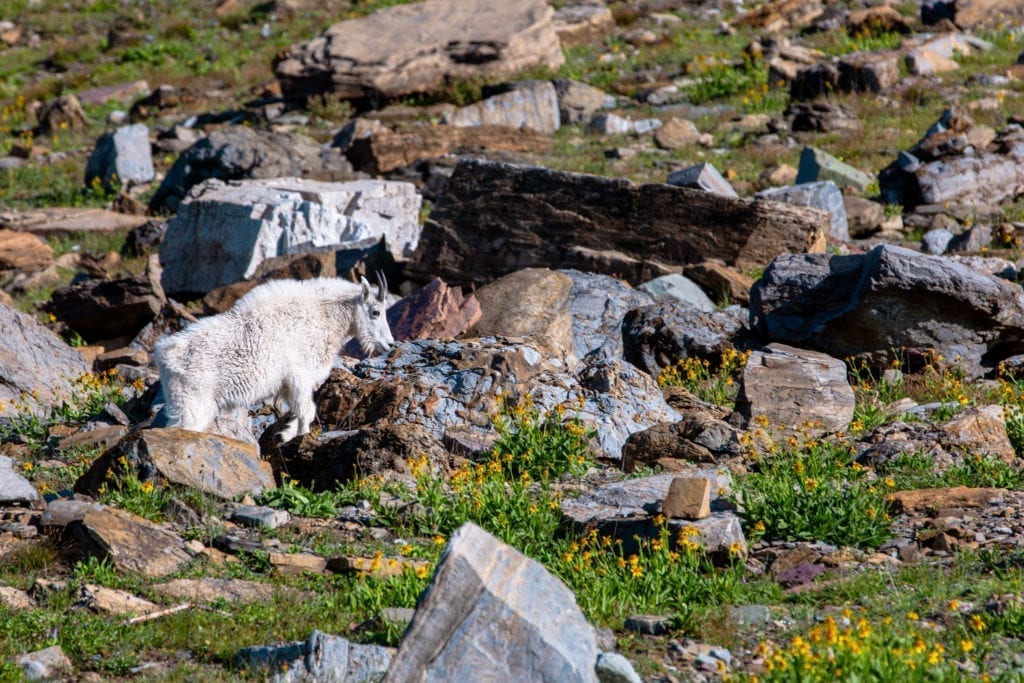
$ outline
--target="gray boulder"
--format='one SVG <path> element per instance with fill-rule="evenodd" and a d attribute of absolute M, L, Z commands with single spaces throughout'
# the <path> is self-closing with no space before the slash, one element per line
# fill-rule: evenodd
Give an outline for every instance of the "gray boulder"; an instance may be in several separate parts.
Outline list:
<path fill-rule="evenodd" d="M 654 303 L 654 299 L 648 294 L 635 289 L 611 276 L 568 269 L 560 271 L 572 279 L 573 283 L 569 295 L 569 308 L 572 322 L 575 354 L 578 359 L 592 354 L 598 358 L 621 360 L 623 356 L 622 333 L 622 319 L 629 310 Z"/>
<path fill-rule="evenodd" d="M 666 182 L 671 185 L 701 190 L 732 198 L 738 198 L 738 194 L 732 186 L 713 165 L 705 162 L 669 173 Z"/>
<path fill-rule="evenodd" d="M 424 595 L 384 681 L 392 683 L 412 683 L 418 681 L 465 681 L 482 679 L 558 683 L 598 681 L 595 666 L 598 654 L 595 631 L 577 607 L 573 593 L 544 567 L 469 522 L 454 533 L 438 565 L 432 584 Z"/>
<path fill-rule="evenodd" d="M 485 435 L 503 392 L 515 396 L 529 394 L 538 408 L 547 411 L 561 405 L 597 431 L 597 444 L 605 456 L 618 459 L 627 436 L 657 423 L 678 421 L 679 415 L 669 407 L 653 379 L 629 364 L 611 360 L 588 359 L 572 370 L 559 359 L 542 354 L 530 345 L 487 339 L 453 341 L 427 340 L 399 343 L 399 352 L 363 361 L 353 369 L 355 377 L 335 373 L 319 395 L 318 414 L 326 429 L 353 429 L 385 417 L 394 424 L 411 423 L 424 425 L 436 438 L 442 438 L 447 429 L 465 424 Z M 340 396 L 329 405 L 326 398 L 332 394 Z"/>
<path fill-rule="evenodd" d="M 238 125 L 213 131 L 183 152 L 174 163 L 149 203 L 150 210 L 157 213 L 171 213 L 177 211 L 180 203 L 194 186 L 208 179 L 231 180 L 292 177 L 302 177 L 324 169 L 324 163 L 321 158 L 321 145 L 310 138 L 295 134 L 264 130 Z"/>
<path fill-rule="evenodd" d="M 555 70 L 565 61 L 552 19 L 554 10 L 542 0 L 510 0 L 499 4 L 482 0 L 433 0 L 379 10 L 369 16 L 334 24 L 310 41 L 290 47 L 275 64 L 274 71 L 286 95 L 301 98 L 328 92 L 342 98 L 398 98 L 439 89 L 447 82 L 480 79 L 495 81 L 541 65 Z"/>
<path fill-rule="evenodd" d="M 829 238 L 834 241 L 843 242 L 850 241 L 847 212 L 843 196 L 837 185 L 831 179 L 818 182 L 808 182 L 786 187 L 772 188 L 758 192 L 754 195 L 759 198 L 822 209 L 831 213 L 831 228 L 829 232 Z"/>
<path fill-rule="evenodd" d="M 235 663 L 242 668 L 277 672 L 268 678 L 275 683 L 369 683 L 379 680 L 391 663 L 393 650 L 377 645 L 353 643 L 343 637 L 327 634 L 314 630 L 307 641 L 299 641 L 277 645 L 246 647 L 235 655 Z"/>
<path fill-rule="evenodd" d="M 637 286 L 637 290 L 649 293 L 658 301 L 675 301 L 690 305 L 706 313 L 715 310 L 715 305 L 700 286 L 685 276 L 673 273 L 656 278 Z"/>
<path fill-rule="evenodd" d="M 816 255 L 788 255 L 779 257 L 767 269 L 751 291 L 751 329 L 762 338 L 826 352 L 837 358 L 864 354 L 884 364 L 891 360 L 892 352 L 907 348 L 933 348 L 947 359 L 960 358 L 960 365 L 968 375 L 976 377 L 992 371 L 1002 359 L 1024 352 L 1024 295 L 1019 287 L 969 268 L 961 263 L 882 244 L 865 254 L 844 256 Z"/>
<path fill-rule="evenodd" d="M 70 399 L 73 389 L 72 380 L 88 372 L 90 368 L 82 354 L 67 344 L 33 317 L 8 306 L 0 305 L 0 418 L 16 416 L 18 405 L 12 405 L 12 401 L 19 402 L 20 407 L 36 415 L 46 414 L 51 406 Z"/>
<path fill-rule="evenodd" d="M 805 147 L 801 152 L 796 183 L 801 184 L 830 180 L 840 187 L 855 187 L 860 193 L 865 193 L 868 187 L 876 181 L 872 176 L 841 161 L 835 157 L 822 150 L 811 147 Z"/>
<path fill-rule="evenodd" d="M 590 85 L 569 79 L 558 79 L 553 82 L 558 97 L 560 118 L 562 124 L 574 125 L 578 124 L 587 125 L 596 113 L 608 106 L 610 96 L 603 91 Z"/>
<path fill-rule="evenodd" d="M 411 183 L 371 180 L 342 183 L 326 183 L 295 178 L 225 182 L 210 180 L 193 189 L 179 207 L 177 216 L 170 221 L 159 253 L 163 267 L 162 285 L 168 293 L 203 292 L 244 279 L 254 274 L 263 259 L 289 254 L 370 246 L 384 239 L 393 258 L 400 260 L 410 255 L 417 245 L 420 229 L 418 217 L 422 199 Z"/>
<path fill-rule="evenodd" d="M 142 123 L 122 127 L 111 133 L 106 133 L 98 139 L 95 147 L 86 164 L 85 181 L 87 188 L 96 178 L 107 191 L 118 190 L 123 186 L 131 186 L 151 182 L 155 176 L 152 159 L 148 128 Z"/>

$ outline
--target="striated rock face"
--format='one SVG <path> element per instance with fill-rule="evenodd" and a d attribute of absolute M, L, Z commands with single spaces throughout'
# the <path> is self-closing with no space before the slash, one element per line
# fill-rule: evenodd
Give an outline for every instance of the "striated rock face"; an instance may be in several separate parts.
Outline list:
<path fill-rule="evenodd" d="M 412 683 L 418 681 L 466 681 L 478 679 L 483 671 L 490 680 L 564 682 L 597 682 L 595 667 L 598 651 L 595 633 L 578 607 L 573 593 L 544 567 L 469 522 L 453 534 L 439 564 L 432 583 L 422 599 L 384 680 L 393 683 Z"/>
<path fill-rule="evenodd" d="M 8 306 L 0 306 L 0 417 L 14 415 L 17 411 L 11 401 L 21 400 L 23 391 L 30 397 L 26 399 L 27 406 L 33 414 L 48 412 L 50 406 L 70 397 L 73 379 L 89 372 L 89 367 L 81 353 L 71 347 L 32 317 Z"/>
<path fill-rule="evenodd" d="M 621 326 L 624 315 L 631 309 L 653 303 L 653 297 L 645 292 L 634 289 L 614 277 L 568 269 L 561 272 L 569 276 L 573 283 L 569 295 L 569 308 L 572 320 L 575 354 L 579 359 L 591 354 L 598 358 L 622 359 L 623 349 Z"/>
<path fill-rule="evenodd" d="M 331 93 L 343 98 L 398 98 L 437 89 L 446 82 L 477 78 L 500 79 L 540 65 L 555 69 L 565 61 L 552 20 L 553 10 L 543 0 L 512 0 L 496 3 L 480 0 L 433 0 L 380 10 L 368 17 L 337 23 L 309 42 L 291 46 L 273 68 L 287 96 L 304 98 L 314 94 Z"/>
<path fill-rule="evenodd" d="M 993 370 L 1002 359 L 1024 352 L 1024 296 L 1019 287 L 971 269 L 961 263 L 882 244 L 865 254 L 846 256 L 810 255 L 785 255 L 774 261 L 751 291 L 751 329 L 762 338 L 820 350 L 838 358 L 863 354 L 883 363 L 891 360 L 892 352 L 905 348 L 933 348 L 947 359 L 960 358 L 959 364 L 970 376 L 981 376 Z"/>
<path fill-rule="evenodd" d="M 847 367 L 843 361 L 818 352 L 799 349 L 781 344 L 771 344 L 752 353 L 742 374 L 735 410 L 748 421 L 761 415 L 768 420 L 769 427 L 780 436 L 798 433 L 803 428 L 808 434 L 819 435 L 845 430 L 854 417 L 855 393 L 847 380 Z"/>
<path fill-rule="evenodd" d="M 779 254 L 819 249 L 829 228 L 829 216 L 825 211 L 777 203 L 734 199 L 692 189 L 660 184 L 637 186 L 624 180 L 468 159 L 461 161 L 425 224 L 419 247 L 406 271 L 416 278 L 439 276 L 452 283 L 483 283 L 524 267 L 576 268 L 613 274 L 635 284 L 651 278 L 652 272 L 669 264 L 683 264 L 717 258 L 742 269 L 766 263 Z M 603 264 L 594 254 L 617 254 Z"/>
<path fill-rule="evenodd" d="M 179 207 L 178 215 L 170 221 L 160 252 L 163 265 L 162 285 L 167 292 L 204 292 L 252 276 L 264 259 L 294 253 L 375 244 L 384 238 L 394 258 L 401 259 L 412 253 L 419 238 L 418 214 L 422 199 L 411 183 L 371 180 L 342 183 L 326 183 L 296 178 L 267 179 L 226 183 L 211 180 L 197 187 Z"/>

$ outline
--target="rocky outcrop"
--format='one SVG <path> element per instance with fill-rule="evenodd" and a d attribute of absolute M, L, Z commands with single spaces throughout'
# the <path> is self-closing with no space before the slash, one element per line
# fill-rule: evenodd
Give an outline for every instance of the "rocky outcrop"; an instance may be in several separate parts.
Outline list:
<path fill-rule="evenodd" d="M 631 309 L 653 303 L 653 296 L 632 288 L 614 277 L 568 269 L 561 272 L 569 276 L 573 283 L 569 295 L 569 309 L 572 322 L 575 355 L 579 359 L 591 354 L 597 358 L 622 359 L 623 349 L 621 328 L 623 316 Z"/>
<path fill-rule="evenodd" d="M 779 254 L 820 248 L 828 226 L 828 214 L 818 210 L 775 203 L 732 199 L 701 191 L 661 184 L 636 186 L 627 181 L 466 159 L 461 161 L 427 221 L 415 256 L 406 271 L 415 277 L 440 276 L 453 283 L 486 282 L 523 267 L 575 268 L 596 270 L 587 252 L 614 252 L 620 255 L 614 274 L 636 284 L 652 277 L 650 264 L 683 264 L 715 257 L 742 268 L 766 263 Z"/>
<path fill-rule="evenodd" d="M 725 349 L 743 346 L 749 335 L 747 324 L 748 312 L 739 306 L 707 312 L 680 302 L 661 302 L 629 311 L 622 321 L 623 358 L 656 378 L 664 368 L 674 365 L 683 358 L 694 357 L 708 360 L 716 368 Z"/>
<path fill-rule="evenodd" d="M 302 98 L 326 92 L 342 98 L 398 98 L 439 89 L 445 82 L 478 78 L 499 79 L 539 65 L 555 69 L 565 60 L 552 21 L 553 10 L 542 0 L 512 0 L 498 4 L 477 0 L 433 0 L 389 8 L 366 17 L 334 24 L 309 42 L 292 46 L 273 66 L 287 96 Z"/>

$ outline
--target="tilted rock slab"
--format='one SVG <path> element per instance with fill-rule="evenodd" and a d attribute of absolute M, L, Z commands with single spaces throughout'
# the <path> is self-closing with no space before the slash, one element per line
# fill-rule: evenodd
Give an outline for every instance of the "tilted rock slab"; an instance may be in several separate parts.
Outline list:
<path fill-rule="evenodd" d="M 554 134 L 560 127 L 561 123 L 558 97 L 554 85 L 547 81 L 529 81 L 518 84 L 511 90 L 460 108 L 444 118 L 444 122 L 452 126 L 467 127 L 483 125 L 492 125 L 503 126 L 515 129 L 527 129 L 546 134 Z"/>
<path fill-rule="evenodd" d="M 54 263 L 54 255 L 52 247 L 44 240 L 30 233 L 4 229 L 0 229 L 0 270 L 13 270 L 28 273 L 40 271 L 45 269 Z"/>
<path fill-rule="evenodd" d="M 385 9 L 363 18 L 346 21 L 331 26 L 311 41 L 292 46 L 273 67 L 286 96 L 301 97 L 330 92 L 341 98 L 395 98 L 436 90 L 448 82 L 482 78 L 498 80 L 541 65 L 556 69 L 565 61 L 552 19 L 554 10 L 542 0 L 510 0 L 498 3 L 481 0 L 431 0 Z"/>
<path fill-rule="evenodd" d="M 213 434 L 197 432 L 176 428 L 142 430 L 130 436 L 100 456 L 75 484 L 76 491 L 93 495 L 110 474 L 121 466 L 120 462 L 123 457 L 129 467 L 133 468 L 141 481 L 164 479 L 173 483 L 194 488 L 224 499 L 230 499 L 246 494 L 257 494 L 276 487 L 270 464 L 260 459 L 258 448 L 254 445 Z"/>
<path fill-rule="evenodd" d="M 774 343 L 752 353 L 742 373 L 735 409 L 748 423 L 755 418 L 764 417 L 768 422 L 768 430 L 780 437 L 804 433 L 819 436 L 847 429 L 854 416 L 855 396 L 847 378 L 847 368 L 845 362 L 825 354 Z"/>
<path fill-rule="evenodd" d="M 318 415 L 326 429 L 354 429 L 379 420 L 397 424 L 417 422 L 441 439 L 448 428 L 468 426 L 483 434 L 490 430 L 490 416 L 499 409 L 499 398 L 504 394 L 514 397 L 529 394 L 538 408 L 547 412 L 562 404 L 568 413 L 596 429 L 598 445 L 607 457 L 618 459 L 627 436 L 657 423 L 678 421 L 679 415 L 667 405 L 654 379 L 629 364 L 611 360 L 589 360 L 570 370 L 558 359 L 547 356 L 526 343 L 490 338 L 475 340 L 452 341 L 426 340 L 400 343 L 392 354 L 363 361 L 353 369 L 354 376 L 336 372 L 318 394 Z"/>
<path fill-rule="evenodd" d="M 482 314 L 479 302 L 473 294 L 465 296 L 459 287 L 449 287 L 440 278 L 436 278 L 421 289 L 403 298 L 387 309 L 387 318 L 394 338 L 399 341 L 429 338 L 447 339 L 459 336 L 479 320 Z"/>
<path fill-rule="evenodd" d="M 73 389 L 72 381 L 91 370 L 84 357 L 33 317 L 8 306 L 0 305 L 0 417 L 17 415 L 18 404 L 11 405 L 12 398 L 35 415 L 48 413 L 50 406 L 70 398 Z M 23 401 L 22 391 L 28 395 Z"/>
<path fill-rule="evenodd" d="M 42 503 L 42 498 L 27 479 L 15 470 L 12 458 L 0 455 L 0 505 L 24 505 L 36 507 Z"/>
<path fill-rule="evenodd" d="M 420 681 L 468 681 L 472 680 L 531 681 L 552 683 L 597 682 L 595 669 L 598 653 L 595 631 L 577 606 L 573 592 L 538 563 L 505 544 L 470 522 L 455 531 L 385 677 L 385 683 L 412 683 Z"/>
<path fill-rule="evenodd" d="M 818 254 L 782 256 L 775 260 L 751 290 L 751 329 L 765 339 L 823 351 L 837 358 L 865 354 L 883 364 L 902 348 L 934 349 L 950 362 L 960 356 L 959 364 L 969 376 L 979 377 L 993 370 L 1002 359 L 1024 352 L 1024 295 L 1021 288 L 942 257 L 923 255 L 904 248 L 881 245 L 864 254 L 844 256 Z"/>
<path fill-rule="evenodd" d="M 623 553 L 636 552 L 637 542 L 634 536 L 653 538 L 658 536 L 658 529 L 652 519 L 662 511 L 662 503 L 667 495 L 673 479 L 680 476 L 703 477 L 711 480 L 711 499 L 712 516 L 701 520 L 667 519 L 666 523 L 673 530 L 671 538 L 676 539 L 679 530 L 692 528 L 693 541 L 703 546 L 704 551 L 716 559 L 724 560 L 732 553 L 746 554 L 746 542 L 738 516 L 730 510 L 724 499 L 731 489 L 732 475 L 724 468 L 695 468 L 644 478 L 630 479 L 606 485 L 571 499 L 561 501 L 561 512 L 577 531 L 584 533 L 595 528 L 601 533 L 623 541 Z"/>
<path fill-rule="evenodd" d="M 525 267 L 596 269 L 581 250 L 618 253 L 637 262 L 630 271 L 610 272 L 635 285 L 652 277 L 647 261 L 663 264 L 683 264 L 716 257 L 742 269 L 765 264 L 779 254 L 823 248 L 831 217 L 825 211 L 779 203 L 733 199 L 696 190 L 663 184 L 635 185 L 626 180 L 560 172 L 540 167 L 520 167 L 474 159 L 462 159 L 424 226 L 418 249 L 406 271 L 416 278 L 441 277 L 450 283 L 484 283 Z"/>
<path fill-rule="evenodd" d="M 86 512 L 80 522 L 72 525 L 74 534 L 88 554 L 110 559 L 114 567 L 120 571 L 138 573 L 148 577 L 160 577 L 174 572 L 191 559 L 180 537 L 134 514 L 111 507 L 105 507 L 100 510 L 90 510 Z"/>
<path fill-rule="evenodd" d="M 228 183 L 210 180 L 195 188 L 181 204 L 176 217 L 170 221 L 159 253 L 164 269 L 161 283 L 167 293 L 206 291 L 250 277 L 264 259 L 287 254 L 339 248 L 384 238 L 393 257 L 401 260 L 412 254 L 420 237 L 419 214 L 422 198 L 411 183 L 371 180 L 342 183 L 326 183 L 296 178 L 278 178 L 266 180 L 235 181 Z"/>

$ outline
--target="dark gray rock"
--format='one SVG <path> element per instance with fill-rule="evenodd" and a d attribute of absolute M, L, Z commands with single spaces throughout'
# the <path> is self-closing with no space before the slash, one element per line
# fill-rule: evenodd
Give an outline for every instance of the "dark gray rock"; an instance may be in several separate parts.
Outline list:
<path fill-rule="evenodd" d="M 1024 351 L 1024 296 L 1020 288 L 952 261 L 882 244 L 865 254 L 848 256 L 810 255 L 790 255 L 777 258 L 751 291 L 751 329 L 764 339 L 820 350 L 838 358 L 864 354 L 886 365 L 894 352 L 906 348 L 933 348 L 947 359 L 960 358 L 960 365 L 969 376 L 980 376 L 992 371 L 1002 359 Z"/>
<path fill-rule="evenodd" d="M 56 288 L 44 308 L 88 342 L 94 342 L 122 337 L 133 337 L 156 317 L 167 301 L 157 276 L 148 273 L 114 280 L 88 280 L 82 283 L 63 286 Z"/>
<path fill-rule="evenodd" d="M 830 180 L 840 187 L 855 187 L 860 193 L 865 193 L 868 187 L 874 183 L 875 179 L 870 175 L 851 166 L 822 150 L 811 147 L 804 147 L 800 157 L 796 184 L 809 183 Z"/>
<path fill-rule="evenodd" d="M 831 132 L 858 133 L 864 128 L 855 111 L 849 105 L 826 102 L 815 102 L 813 103 L 793 103 L 786 108 L 783 115 L 793 132 L 811 131 L 816 132 Z"/>
<path fill-rule="evenodd" d="M 713 165 L 705 162 L 670 173 L 667 179 L 667 184 L 701 190 L 727 197 L 738 198 L 738 194 L 728 181 L 723 177 Z"/>
<path fill-rule="evenodd" d="M 622 321 L 623 358 L 655 377 L 664 369 L 687 357 L 697 356 L 716 366 L 724 349 L 744 346 L 748 335 L 748 314 L 745 308 L 733 306 L 720 310 L 705 312 L 687 304 L 662 302 L 629 311 Z"/>
<path fill-rule="evenodd" d="M 207 179 L 232 180 L 307 176 L 322 168 L 321 146 L 312 139 L 296 134 L 269 131 L 238 125 L 215 130 L 182 153 L 171 167 L 149 204 L 151 211 L 158 213 L 173 213 L 192 187 Z"/>
<path fill-rule="evenodd" d="M 465 681 L 478 679 L 483 671 L 493 680 L 588 682 L 597 681 L 595 666 L 598 654 L 595 632 L 577 606 L 572 591 L 539 564 L 469 522 L 454 533 L 438 565 L 432 584 L 424 595 L 385 679 L 386 683 L 436 680 Z"/>

